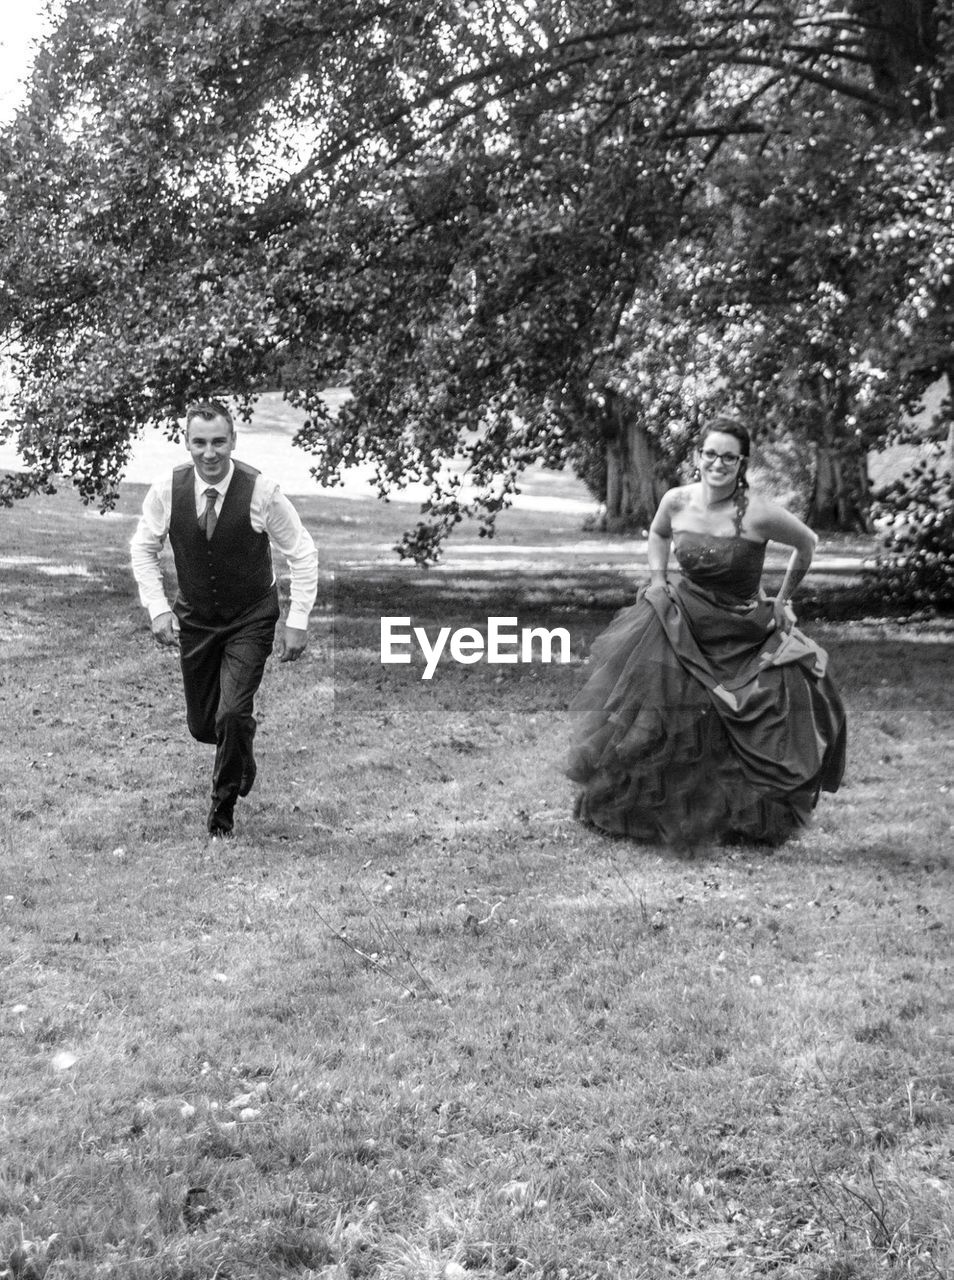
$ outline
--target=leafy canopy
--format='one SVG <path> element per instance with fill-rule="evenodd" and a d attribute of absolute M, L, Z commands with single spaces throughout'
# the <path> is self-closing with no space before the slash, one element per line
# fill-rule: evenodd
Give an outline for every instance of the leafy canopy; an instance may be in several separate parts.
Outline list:
<path fill-rule="evenodd" d="M 878 355 L 890 369 L 943 310 L 949 231 L 938 255 L 927 244 L 940 215 L 924 218 L 913 239 L 898 231 L 912 205 L 923 214 L 918 172 L 937 206 L 951 186 L 931 129 L 947 112 L 950 3 L 857 2 L 837 10 L 803 0 L 740 7 L 711 0 L 489 0 L 202 0 L 65 0 L 61 23 L 37 60 L 29 100 L 0 138 L 2 328 L 20 382 L 11 407 L 30 472 L 5 482 L 6 497 L 69 474 L 87 499 L 111 500 L 137 430 L 154 423 L 173 433 L 190 396 L 227 391 L 247 406 L 266 387 L 278 386 L 310 419 L 300 436 L 326 483 L 352 462 L 374 463 L 382 489 L 423 477 L 434 494 L 405 551 L 426 560 L 467 509 L 491 521 L 532 459 L 585 464 L 600 440 L 608 396 L 624 402 L 677 458 L 707 397 L 731 394 L 773 402 L 793 352 L 845 372 Z M 346 378 L 354 396 L 333 422 L 319 393 Z M 921 45 L 894 40 L 915 8 L 921 12 Z M 834 161 L 851 178 L 828 189 Z M 897 317 L 887 339 L 879 324 L 888 313 Z M 742 371 L 761 370 L 750 392 Z"/>

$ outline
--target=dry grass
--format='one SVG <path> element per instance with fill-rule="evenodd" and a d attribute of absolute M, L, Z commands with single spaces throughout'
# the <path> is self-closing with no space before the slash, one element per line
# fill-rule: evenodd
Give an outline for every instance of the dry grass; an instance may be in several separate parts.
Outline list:
<path fill-rule="evenodd" d="M 187 738 L 174 658 L 152 647 L 124 565 L 134 494 L 112 519 L 92 518 L 61 497 L 6 513 L 0 634 L 4 720 L 0 909 L 4 982 L 0 1019 L 0 1256 L 10 1276 L 193 1280 L 299 1277 L 717 1277 L 828 1280 L 943 1276 L 954 1271 L 951 1159 L 954 1137 L 950 963 L 952 627 L 859 622 L 813 629 L 831 651 L 853 726 L 848 786 L 822 804 L 813 830 L 778 853 L 713 849 L 693 862 L 591 834 L 572 823 L 561 769 L 567 704 L 581 667 L 442 667 L 433 681 L 377 661 L 380 613 L 408 611 L 426 626 L 471 624 L 495 613 L 568 626 L 581 655 L 624 590 L 619 576 L 341 570 L 326 586 L 309 656 L 297 667 L 271 666 L 260 698 L 260 786 L 243 806 L 236 840 L 210 846 L 202 832 L 210 754 Z M 393 534 L 366 506 L 300 503 L 327 557 L 369 563 Z M 512 533 L 540 543 L 554 533 L 524 514 Z"/>

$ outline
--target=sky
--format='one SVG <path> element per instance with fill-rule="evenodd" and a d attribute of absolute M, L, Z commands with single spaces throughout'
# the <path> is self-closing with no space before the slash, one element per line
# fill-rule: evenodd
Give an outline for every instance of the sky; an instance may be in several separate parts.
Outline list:
<path fill-rule="evenodd" d="M 5 5 L 0 26 L 0 121 L 9 118 L 20 99 L 22 78 L 28 73 L 32 60 L 32 43 L 44 32 L 46 0 L 13 0 Z"/>

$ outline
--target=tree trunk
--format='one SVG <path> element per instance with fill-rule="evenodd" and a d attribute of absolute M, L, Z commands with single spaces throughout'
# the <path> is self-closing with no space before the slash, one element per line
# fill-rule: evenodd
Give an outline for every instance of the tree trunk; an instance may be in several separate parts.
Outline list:
<path fill-rule="evenodd" d="M 616 531 L 648 527 L 661 497 L 670 484 L 671 478 L 662 453 L 638 417 L 626 411 L 626 401 L 611 392 L 606 392 L 606 484 L 604 525 L 607 530 Z"/>
<path fill-rule="evenodd" d="M 949 119 L 954 108 L 954 79 L 945 61 L 944 36 L 945 6 L 937 0 L 854 0 L 850 8 L 861 21 L 860 33 L 869 61 L 874 86 L 881 94 L 896 99 L 898 116 L 919 124 Z"/>
<path fill-rule="evenodd" d="M 851 532 L 870 532 L 870 485 L 866 452 L 859 450 L 846 451 L 843 445 L 837 448 L 827 444 L 819 444 L 817 448 L 816 473 L 807 523 L 815 530 Z"/>
<path fill-rule="evenodd" d="M 809 506 L 808 523 L 815 530 L 850 532 L 871 532 L 870 509 L 871 495 L 866 448 L 855 437 L 845 421 L 847 413 L 847 397 L 844 387 L 839 387 L 832 396 L 827 395 L 824 385 L 819 379 L 818 400 L 823 415 L 820 437 L 816 445 L 815 477 Z"/>

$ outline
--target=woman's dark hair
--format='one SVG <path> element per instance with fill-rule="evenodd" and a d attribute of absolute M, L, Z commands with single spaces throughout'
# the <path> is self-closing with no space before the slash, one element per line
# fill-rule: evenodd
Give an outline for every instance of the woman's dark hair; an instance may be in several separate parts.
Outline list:
<path fill-rule="evenodd" d="M 696 447 L 701 450 L 707 436 L 715 432 L 732 436 L 739 442 L 741 459 L 732 496 L 734 500 L 736 511 L 734 523 L 736 536 L 741 536 L 741 527 L 748 504 L 748 482 L 746 476 L 748 461 L 751 449 L 751 438 L 746 428 L 734 418 L 727 415 L 718 415 L 698 434 Z"/>
<path fill-rule="evenodd" d="M 741 454 L 746 460 L 749 456 L 751 449 L 751 439 L 748 431 L 737 419 L 728 415 L 718 415 L 698 434 L 698 447 L 701 448 L 705 438 L 709 434 L 715 432 L 731 435 L 739 441 Z"/>

